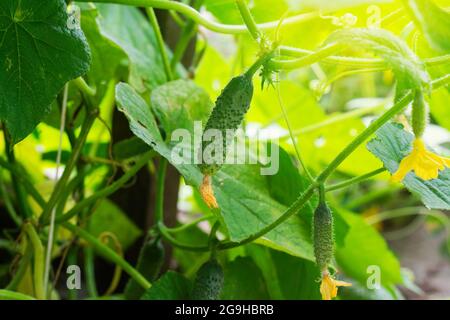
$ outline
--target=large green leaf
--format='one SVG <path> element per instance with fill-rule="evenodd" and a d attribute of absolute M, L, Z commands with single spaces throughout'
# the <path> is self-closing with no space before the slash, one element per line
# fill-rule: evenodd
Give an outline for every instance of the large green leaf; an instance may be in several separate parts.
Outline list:
<path fill-rule="evenodd" d="M 12 137 L 12 141 L 16 143 L 26 137 L 35 127 L 51 110 L 50 105 L 66 82 L 86 73 L 89 68 L 90 60 L 89 48 L 81 29 L 70 27 L 65 1 L 61 0 L 50 0 L 43 2 L 32 0 L 1 0 L 0 5 L 0 59 L 1 63 L 0 76 L 0 119 L 4 121 Z"/>
<path fill-rule="evenodd" d="M 268 189 L 268 182 L 266 176 L 260 176 L 261 165 L 225 165 L 221 171 L 214 177 L 213 184 L 217 199 L 221 207 L 221 217 L 232 241 L 239 241 L 255 233 L 281 215 L 288 208 L 272 198 Z M 176 161 L 172 152 L 173 146 L 181 144 L 171 142 L 165 143 L 160 134 L 154 118 L 149 107 L 141 97 L 129 86 L 125 84 L 119 84 L 116 89 L 116 96 L 119 108 L 127 117 L 130 122 L 130 127 L 134 134 L 153 147 L 155 151 L 170 161 L 184 177 L 187 183 L 198 188 L 202 180 L 202 175 L 196 165 L 191 162 L 181 163 Z M 257 241 L 266 245 L 306 259 L 314 260 L 311 242 L 310 223 L 299 215 L 293 217 Z M 191 142 L 183 141 L 182 150 L 187 151 L 183 155 L 189 154 L 193 155 Z M 306 206 L 304 210 L 311 210 Z M 299 194 L 304 190 L 298 190 Z"/>
<path fill-rule="evenodd" d="M 141 300 L 187 300 L 190 298 L 190 294 L 192 287 L 192 283 L 186 278 L 180 274 L 172 271 L 169 271 L 163 275 L 160 279 L 153 283 L 152 287 L 147 290 L 141 298 Z"/>
<path fill-rule="evenodd" d="M 368 143 L 367 148 L 382 161 L 387 169 L 392 173 L 396 172 L 399 166 L 400 161 L 411 152 L 414 136 L 410 133 L 404 130 L 402 125 L 391 123 L 387 124 L 377 131 L 377 137 Z M 450 169 L 446 168 L 445 170 L 440 172 L 437 179 L 426 181 L 416 176 L 414 172 L 408 173 L 403 182 L 407 189 L 420 197 L 422 201 L 428 208 L 450 210 Z"/>
<path fill-rule="evenodd" d="M 163 66 L 161 55 L 158 48 L 155 33 L 145 17 L 137 8 L 127 6 L 108 4 L 96 4 L 100 13 L 98 20 L 102 34 L 111 40 L 124 50 L 128 56 L 130 73 L 129 78 L 130 83 L 138 92 L 144 92 L 149 90 L 166 82 L 166 77 Z"/>
<path fill-rule="evenodd" d="M 439 7 L 435 4 L 434 0 L 403 0 L 404 4 L 413 17 L 416 24 L 420 28 L 431 45 L 436 49 L 446 53 L 450 52 L 450 14 Z"/>
<path fill-rule="evenodd" d="M 430 78 L 425 69 L 423 64 L 405 42 L 387 30 L 371 28 L 354 28 L 352 29 L 345 29 L 337 31 L 328 37 L 328 42 L 339 42 L 347 45 L 361 48 L 371 51 L 385 60 L 386 64 L 390 66 L 395 73 L 397 80 L 397 97 L 401 97 L 407 89 L 416 89 L 428 86 Z"/>
<path fill-rule="evenodd" d="M 370 226 L 358 215 L 343 210 L 339 210 L 340 215 L 350 227 L 345 242 L 345 246 L 337 246 L 335 254 L 338 265 L 340 266 L 347 275 L 359 281 L 360 283 L 365 284 L 369 275 L 367 271 L 369 266 L 376 266 L 380 268 L 381 274 L 381 283 L 386 286 L 401 283 L 402 281 L 400 269 L 400 265 L 397 259 L 389 249 L 384 239 L 374 228 Z"/>
<path fill-rule="evenodd" d="M 206 120 L 212 109 L 213 105 L 207 93 L 196 85 L 193 81 L 187 80 L 176 80 L 158 87 L 152 93 L 151 100 L 152 108 L 160 121 L 165 131 L 166 135 L 170 135 L 174 130 L 182 128 L 192 130 L 192 124 L 194 120 Z"/>
<path fill-rule="evenodd" d="M 82 21 L 81 26 L 91 49 L 92 61 L 92 65 L 90 70 L 87 75 L 88 79 L 91 84 L 96 86 L 98 95 L 99 97 L 103 97 L 109 80 L 116 77 L 117 70 L 121 62 L 127 58 L 125 52 L 114 42 L 102 34 L 98 21 L 99 17 L 99 11 L 91 4 L 79 3 L 82 9 L 81 20 Z"/>

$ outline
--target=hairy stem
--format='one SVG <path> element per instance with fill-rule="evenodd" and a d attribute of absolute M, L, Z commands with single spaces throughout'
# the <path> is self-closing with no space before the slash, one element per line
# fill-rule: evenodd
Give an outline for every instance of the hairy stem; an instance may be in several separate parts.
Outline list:
<path fill-rule="evenodd" d="M 161 158 L 160 161 L 158 170 L 157 175 L 156 187 L 157 187 L 156 193 L 155 210 L 155 220 L 156 224 L 163 223 L 164 219 L 164 207 L 163 209 L 164 200 L 165 180 L 167 169 L 168 162 L 165 158 Z"/>
<path fill-rule="evenodd" d="M 174 50 L 173 55 L 171 62 L 171 66 L 172 70 L 175 70 L 177 65 L 182 59 L 189 44 L 189 43 L 194 36 L 197 30 L 197 24 L 194 20 L 190 19 L 182 26 L 182 32 Z M 204 0 L 195 0 L 193 4 L 193 8 L 198 11 L 204 3 Z"/>
<path fill-rule="evenodd" d="M 45 258 L 44 253 L 44 248 L 40 239 L 35 229 L 32 224 L 28 222 L 24 226 L 24 230 L 27 235 L 30 242 L 33 248 L 34 264 L 34 273 L 33 278 L 34 286 L 34 290 L 36 298 L 42 300 L 46 298 L 44 287 L 44 262 Z"/>
<path fill-rule="evenodd" d="M 72 172 L 75 167 L 80 156 L 85 142 L 91 128 L 98 114 L 98 109 L 93 109 L 95 110 L 90 110 L 84 121 L 81 131 L 75 146 L 73 150 L 70 158 L 66 165 L 65 169 L 62 176 L 59 180 L 55 186 L 54 190 L 40 218 L 40 221 L 45 224 L 50 223 L 50 216 L 52 211 L 60 199 L 60 198 L 63 193 L 64 188 L 69 179 Z"/>
<path fill-rule="evenodd" d="M 11 175 L 12 184 L 16 197 L 17 204 L 18 206 L 19 212 L 22 216 L 29 219 L 32 215 L 31 209 L 29 207 L 25 193 L 18 181 L 18 179 L 15 175 Z M 8 163 L 13 167 L 17 165 L 16 159 L 14 151 L 14 147 L 15 146 L 11 145 L 7 130 L 4 128 L 3 132 L 5 147 L 5 152 L 7 156 Z"/>
<path fill-rule="evenodd" d="M 254 19 L 245 1 L 247 0 L 236 0 L 236 3 L 240 12 L 242 18 L 248 30 L 253 38 L 258 42 L 260 41 L 261 37 L 261 32 Z"/>
<path fill-rule="evenodd" d="M 241 34 L 249 32 L 246 25 L 228 25 L 215 22 L 206 18 L 199 12 L 190 6 L 180 2 L 163 0 L 96 0 L 95 3 L 113 3 L 133 6 L 142 7 L 149 7 L 174 11 L 184 15 L 190 19 L 210 30 L 218 33 L 227 34 Z M 320 14 L 317 10 L 316 12 L 300 14 L 295 16 L 290 17 L 284 20 L 284 25 L 294 25 L 302 22 L 311 20 L 320 16 Z M 262 30 L 273 30 L 278 27 L 279 21 L 270 22 L 257 25 Z M 91 2 L 91 0 L 77 0 L 80 2 Z"/>
<path fill-rule="evenodd" d="M 397 114 L 406 108 L 412 100 L 413 94 L 410 92 L 392 107 L 381 116 L 377 119 L 359 135 L 345 148 L 335 158 L 318 177 L 317 180 L 320 183 L 324 183 L 331 174 L 337 169 L 339 165 L 365 141 L 381 127 Z"/>
<path fill-rule="evenodd" d="M 146 10 L 151 25 L 155 33 L 159 51 L 161 56 L 167 80 L 169 81 L 173 80 L 172 68 L 171 67 L 169 58 L 167 52 L 165 43 L 163 38 L 161 32 L 154 10 L 152 7 L 147 7 Z"/>
<path fill-rule="evenodd" d="M 325 187 L 327 192 L 338 190 L 349 186 L 369 179 L 373 177 L 386 171 L 386 169 L 384 168 L 380 168 L 373 171 L 363 175 L 355 177 L 346 181 L 329 186 Z"/>

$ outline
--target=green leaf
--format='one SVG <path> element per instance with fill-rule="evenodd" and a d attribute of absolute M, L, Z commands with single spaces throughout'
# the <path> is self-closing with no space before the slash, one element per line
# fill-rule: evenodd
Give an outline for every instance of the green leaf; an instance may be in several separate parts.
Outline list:
<path fill-rule="evenodd" d="M 350 227 L 345 242 L 345 246 L 337 246 L 335 254 L 336 260 L 338 264 L 347 275 L 363 284 L 365 284 L 370 274 L 367 271 L 369 266 L 376 266 L 380 268 L 381 282 L 384 286 L 401 283 L 402 281 L 399 262 L 395 256 L 389 249 L 384 239 L 374 228 L 370 226 L 358 215 L 339 209 L 339 213 Z"/>
<path fill-rule="evenodd" d="M 113 149 L 114 160 L 120 161 L 127 160 L 145 153 L 152 149 L 144 142 L 140 139 L 136 137 L 131 137 L 133 138 L 126 139 L 118 142 L 114 144 Z"/>
<path fill-rule="evenodd" d="M 0 119 L 4 121 L 11 135 L 13 143 L 17 143 L 31 133 L 36 126 L 51 110 L 50 105 L 65 83 L 86 73 L 89 69 L 90 59 L 89 47 L 81 30 L 69 27 L 65 1 L 61 0 L 49 0 L 44 3 L 38 1 L 28 0 L 3 0 L 0 4 L 0 59 L 1 63 L 0 82 Z"/>
<path fill-rule="evenodd" d="M 277 251 L 257 245 L 247 245 L 246 250 L 261 270 L 264 276 L 271 299 L 298 300 L 321 299 L 319 288 L 320 282 L 316 280 L 320 278 L 320 272 L 314 262 L 299 258 Z"/>
<path fill-rule="evenodd" d="M 186 278 L 180 274 L 172 271 L 168 271 L 157 281 L 153 283 L 152 287 L 147 290 L 141 298 L 141 300 L 188 300 L 192 287 L 192 283 Z"/>
<path fill-rule="evenodd" d="M 96 4 L 101 16 L 97 18 L 103 36 L 107 37 L 125 51 L 129 59 L 129 66 L 130 72 L 128 82 L 139 92 L 145 92 L 154 88 L 166 82 L 166 77 L 160 53 L 157 44 L 155 33 L 145 17 L 138 9 L 130 6 L 126 6 L 109 4 Z M 178 73 L 183 74 L 182 68 L 178 68 Z"/>
<path fill-rule="evenodd" d="M 260 270 L 250 257 L 239 257 L 225 265 L 224 272 L 224 285 L 222 292 L 221 299 L 226 300 L 255 300 L 268 299 L 268 295 L 266 285 Z"/>
<path fill-rule="evenodd" d="M 97 237 L 105 232 L 109 232 L 115 235 L 121 244 L 124 251 L 131 245 L 142 235 L 142 231 L 122 212 L 122 210 L 109 200 L 103 199 L 90 218 L 88 230 L 91 234 Z"/>
<path fill-rule="evenodd" d="M 154 111 L 161 123 L 165 131 L 166 135 L 170 135 L 175 129 L 186 129 L 191 130 L 193 121 L 206 121 L 213 107 L 213 104 L 210 99 L 208 94 L 191 80 L 176 80 L 160 86 L 154 89 L 151 96 L 151 104 Z"/>
<path fill-rule="evenodd" d="M 261 165 L 225 165 L 221 171 L 213 178 L 213 185 L 217 199 L 221 206 L 221 217 L 232 241 L 238 241 L 252 235 L 284 213 L 287 208 L 272 198 L 267 187 L 267 177 L 260 174 Z M 166 144 L 162 139 L 150 109 L 143 99 L 127 84 L 119 84 L 116 89 L 116 97 L 119 108 L 128 118 L 132 132 L 152 147 L 157 152 L 171 162 L 183 176 L 188 184 L 198 188 L 202 180 L 202 175 L 197 166 L 190 161 L 186 163 L 175 161 L 173 151 L 175 146 L 179 147 L 180 142 L 170 142 Z M 256 241 L 270 247 L 310 260 L 314 260 L 311 240 L 310 223 L 302 220 L 301 216 L 295 216 Z M 191 141 L 183 141 L 181 148 L 185 157 L 193 156 Z M 304 190 L 298 190 L 299 194 Z"/>
<path fill-rule="evenodd" d="M 416 24 L 421 30 L 430 44 L 431 44 L 434 49 L 447 53 L 450 51 L 450 14 L 439 7 L 436 4 L 433 0 L 403 0 L 404 5 L 408 9 Z"/>
<path fill-rule="evenodd" d="M 97 97 L 103 97 L 107 87 L 109 79 L 115 78 L 119 67 L 122 61 L 127 59 L 125 52 L 115 43 L 104 35 L 101 30 L 99 24 L 98 19 L 100 19 L 98 10 L 92 4 L 79 4 L 82 5 L 81 23 L 82 29 L 87 39 L 90 49 L 91 47 L 92 62 L 92 66 L 87 75 L 90 84 L 95 85 L 97 89 Z"/>
<path fill-rule="evenodd" d="M 397 98 L 403 96 L 405 92 L 410 89 L 419 89 L 423 87 L 428 88 L 430 80 L 429 76 L 425 69 L 423 64 L 405 42 L 387 30 L 370 28 L 366 29 L 362 28 L 355 28 L 351 29 L 345 29 L 337 31 L 328 38 L 327 42 L 338 42 L 343 43 L 349 46 L 359 47 L 371 51 L 385 60 L 386 64 L 393 69 L 397 79 Z"/>
<path fill-rule="evenodd" d="M 411 152 L 414 136 L 410 133 L 404 130 L 400 124 L 391 123 L 387 124 L 377 131 L 377 137 L 368 143 L 367 148 L 383 162 L 385 167 L 392 173 L 396 172 L 399 166 L 400 161 Z M 431 209 L 437 209 L 450 210 L 450 169 L 446 168 L 445 170 L 440 172 L 438 178 L 426 181 L 416 176 L 414 172 L 408 173 L 403 182 L 407 189 L 420 197 L 425 206 Z"/>

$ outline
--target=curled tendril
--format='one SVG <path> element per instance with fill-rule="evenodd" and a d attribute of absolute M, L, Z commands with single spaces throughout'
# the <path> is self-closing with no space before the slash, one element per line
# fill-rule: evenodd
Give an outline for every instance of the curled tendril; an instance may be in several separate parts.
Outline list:
<path fill-rule="evenodd" d="M 121 257 L 123 257 L 123 251 L 122 246 L 119 240 L 115 234 L 111 232 L 107 231 L 105 231 L 99 235 L 99 240 L 106 244 L 107 244 L 109 239 L 113 242 L 114 248 L 117 254 Z M 104 295 L 107 296 L 113 293 L 116 289 L 120 281 L 122 273 L 122 269 L 120 266 L 116 265 L 112 279 L 110 285 L 106 291 Z"/>

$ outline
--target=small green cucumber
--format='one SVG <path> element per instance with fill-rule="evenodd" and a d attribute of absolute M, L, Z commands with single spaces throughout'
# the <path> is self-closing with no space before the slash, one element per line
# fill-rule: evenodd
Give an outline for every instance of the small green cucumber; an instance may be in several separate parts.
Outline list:
<path fill-rule="evenodd" d="M 212 259 L 207 262 L 198 270 L 194 284 L 192 293 L 191 297 L 195 300 L 218 300 L 222 292 L 223 287 L 224 283 L 224 274 L 222 268 L 216 259 Z"/>
<path fill-rule="evenodd" d="M 136 268 L 147 280 L 151 282 L 157 279 L 158 276 L 164 261 L 165 251 L 161 241 L 159 238 L 152 238 L 145 243 L 141 249 L 136 267 Z M 135 300 L 139 299 L 144 294 L 145 290 L 142 286 L 137 283 L 134 279 L 130 279 L 126 285 L 124 292 L 124 295 L 127 300 Z"/>
<path fill-rule="evenodd" d="M 414 134 L 418 138 L 422 137 L 428 122 L 428 111 L 424 96 L 422 90 L 417 90 L 414 99 L 412 107 L 412 126 Z"/>
<path fill-rule="evenodd" d="M 215 174 L 221 167 L 225 160 L 228 147 L 234 138 L 234 132 L 236 131 L 241 124 L 250 106 L 253 95 L 253 90 L 252 75 L 244 74 L 232 79 L 223 90 L 217 101 L 204 129 L 202 140 L 202 161 L 199 167 L 202 173 L 210 176 Z M 214 148 L 208 148 L 210 145 L 215 148 L 214 141 L 208 141 L 207 135 L 213 131 L 210 130 L 215 130 L 221 134 L 222 142 L 222 154 L 218 155 L 213 153 Z M 212 152 L 208 153 L 208 149 L 212 149 Z M 231 132 L 233 135 L 229 134 Z"/>
<path fill-rule="evenodd" d="M 333 217 L 332 213 L 330 209 L 327 205 L 325 201 L 320 201 L 319 204 L 314 213 L 314 223 L 313 227 L 314 233 L 314 252 L 316 260 L 316 263 L 321 271 L 325 270 L 332 261 L 333 257 L 334 238 L 333 235 Z"/>

